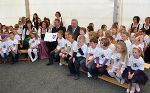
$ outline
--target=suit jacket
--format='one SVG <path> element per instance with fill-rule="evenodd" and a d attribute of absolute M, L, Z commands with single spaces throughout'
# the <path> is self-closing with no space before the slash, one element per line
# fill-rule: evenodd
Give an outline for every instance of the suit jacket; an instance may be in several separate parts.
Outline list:
<path fill-rule="evenodd" d="M 55 33 L 59 31 L 60 30 L 62 30 L 64 33 L 65 35 L 66 28 L 61 26 L 59 28 L 53 27 L 52 29 L 52 33 Z"/>
<path fill-rule="evenodd" d="M 79 36 L 80 27 L 78 25 L 77 27 L 74 32 L 74 34 L 76 35 L 76 39 L 77 41 L 77 37 Z M 69 31 L 73 33 L 72 30 L 74 29 L 70 26 L 72 25 L 69 25 L 67 31 Z"/>

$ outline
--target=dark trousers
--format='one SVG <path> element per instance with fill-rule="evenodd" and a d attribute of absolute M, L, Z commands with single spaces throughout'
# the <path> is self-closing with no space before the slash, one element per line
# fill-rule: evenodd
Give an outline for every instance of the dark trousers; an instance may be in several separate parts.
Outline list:
<path fill-rule="evenodd" d="M 19 57 L 21 54 L 20 50 L 18 50 L 16 55 L 14 52 L 10 51 L 10 52 L 12 59 L 12 63 L 17 62 Z"/>
<path fill-rule="evenodd" d="M 50 64 L 54 63 L 53 62 L 54 57 L 56 59 L 58 60 L 56 61 L 60 61 L 60 55 L 59 57 L 60 51 L 56 53 L 55 52 L 54 50 L 50 52 L 49 61 Z"/>
<path fill-rule="evenodd" d="M 95 62 L 92 66 L 92 75 L 95 76 L 100 76 L 104 74 L 106 70 L 107 66 L 105 65 L 102 67 L 98 68 L 96 67 L 97 65 Z"/>
<path fill-rule="evenodd" d="M 80 61 L 86 58 L 82 57 L 77 57 L 76 56 L 75 61 L 73 64 L 73 59 L 69 60 L 68 67 L 70 71 L 70 73 L 77 75 L 81 74 L 79 72 Z"/>

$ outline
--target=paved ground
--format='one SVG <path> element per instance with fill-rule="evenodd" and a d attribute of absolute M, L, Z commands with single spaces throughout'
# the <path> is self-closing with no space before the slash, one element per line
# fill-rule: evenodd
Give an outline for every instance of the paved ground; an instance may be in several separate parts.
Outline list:
<path fill-rule="evenodd" d="M 44 65 L 49 61 L 47 60 L 38 60 L 38 61 L 34 63 L 24 62 L 20 62 L 16 64 L 12 65 L 8 64 L 0 64 L 0 93 L 125 93 L 126 90 L 125 89 L 102 80 L 98 80 L 88 79 L 86 75 L 87 74 L 81 73 L 81 79 L 80 79 L 76 81 L 72 78 L 74 77 L 67 77 L 66 75 L 68 72 L 68 68 L 65 66 L 59 67 L 57 62 L 53 64 L 55 65 L 49 66 Z M 150 93 L 150 82 L 149 82 L 143 87 L 142 85 L 142 89 L 141 93 Z M 150 70 L 145 70 L 145 71 L 150 78 Z"/>

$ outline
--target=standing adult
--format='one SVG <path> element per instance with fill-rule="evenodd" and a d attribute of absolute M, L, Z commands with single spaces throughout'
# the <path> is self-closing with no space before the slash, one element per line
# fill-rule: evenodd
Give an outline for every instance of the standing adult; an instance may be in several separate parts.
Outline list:
<path fill-rule="evenodd" d="M 60 21 L 60 26 L 64 26 L 64 23 L 62 19 L 61 14 L 58 10 L 55 14 L 57 20 L 58 18 Z"/>
<path fill-rule="evenodd" d="M 142 28 L 145 28 L 147 36 L 148 35 L 150 35 L 150 17 L 146 17 L 145 19 L 145 23 L 144 23 Z"/>

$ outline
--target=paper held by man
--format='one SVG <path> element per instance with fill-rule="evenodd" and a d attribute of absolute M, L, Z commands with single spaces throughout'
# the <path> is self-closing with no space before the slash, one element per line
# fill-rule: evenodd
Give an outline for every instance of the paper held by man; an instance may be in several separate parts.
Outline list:
<path fill-rule="evenodd" d="M 51 42 L 56 41 L 57 37 L 57 33 L 45 33 L 45 36 L 44 41 L 46 41 Z"/>

